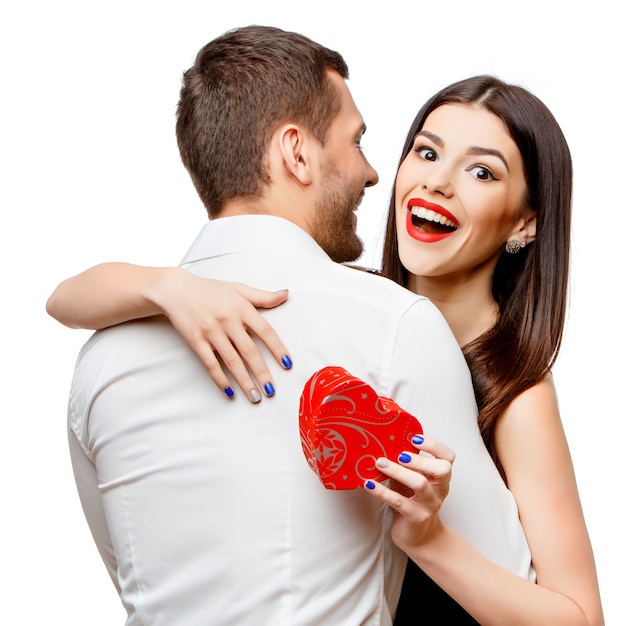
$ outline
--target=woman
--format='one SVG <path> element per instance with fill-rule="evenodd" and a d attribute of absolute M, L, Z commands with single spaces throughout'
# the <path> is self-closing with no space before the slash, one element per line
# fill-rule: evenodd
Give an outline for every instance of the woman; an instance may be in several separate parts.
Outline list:
<path fill-rule="evenodd" d="M 472 374 L 479 411 L 479 424 L 486 444 L 511 491 L 515 495 L 537 573 L 537 586 L 523 591 L 519 581 L 507 581 L 475 555 L 467 557 L 461 578 L 448 564 L 457 564 L 462 551 L 432 517 L 434 533 L 426 542 L 417 532 L 413 537 L 408 519 L 422 519 L 430 512 L 421 510 L 419 500 L 432 492 L 421 484 L 412 499 L 405 499 L 377 484 L 370 493 L 401 508 L 393 532 L 397 544 L 482 623 L 603 623 L 594 565 L 550 372 L 560 346 L 565 316 L 571 206 L 571 163 L 568 147 L 556 122 L 544 105 L 527 91 L 489 77 L 477 77 L 448 86 L 430 99 L 418 113 L 405 143 L 391 201 L 383 260 L 383 274 L 433 301 L 444 314 L 463 350 Z M 409 485 L 414 478 L 397 464 L 383 461 L 385 473 Z M 404 619 L 409 593 L 404 594 L 397 621 Z M 519 444 L 531 435 L 533 454 Z M 576 546 L 584 548 L 573 561 L 567 555 Z M 503 600 L 507 605 L 502 614 L 492 612 Z M 416 572 L 409 568 L 405 590 Z M 582 574 L 574 581 L 573 570 Z"/>
<path fill-rule="evenodd" d="M 451 477 L 454 453 L 442 443 L 427 438 L 415 447 L 430 454 L 405 453 L 397 460 L 379 459 L 380 470 L 409 488 L 401 494 L 368 480 L 366 490 L 398 511 L 392 532 L 395 543 L 464 610 L 446 598 L 412 601 L 411 589 L 421 570 L 409 569 L 396 623 L 407 623 L 427 607 L 434 615 L 483 624 L 603 624 L 603 619 L 593 556 L 580 505 L 573 469 L 561 423 L 550 369 L 559 350 L 565 317 L 571 197 L 571 162 L 568 148 L 556 121 L 542 103 L 525 90 L 489 77 L 476 77 L 451 85 L 432 97 L 419 112 L 409 132 L 399 166 L 388 219 L 382 274 L 437 303 L 462 347 L 473 376 L 483 437 L 502 475 L 516 498 L 537 574 L 537 585 L 521 579 L 495 566 L 444 526 L 438 517 Z M 228 380 L 211 361 L 213 348 L 222 356 L 243 389 L 250 389 L 232 340 L 263 388 L 268 376 L 240 323 L 262 336 L 279 362 L 288 354 L 278 338 L 259 321 L 252 308 L 234 306 L 240 322 L 216 331 L 199 309 L 181 311 L 176 292 L 180 270 L 161 270 L 114 265 L 98 267 L 61 285 L 49 302 L 49 313 L 68 325 L 97 328 L 135 317 L 165 313 L 203 360 L 222 389 Z M 254 292 L 254 305 L 277 306 L 286 295 Z M 198 289 L 205 301 L 219 302 L 216 292 Z M 232 286 L 213 283 L 212 289 L 228 290 L 234 299 Z M 94 314 L 110 302 L 100 319 Z M 228 319 L 223 312 L 215 315 L 218 321 Z M 200 284 L 195 277 L 185 277 L 185 281 Z"/>

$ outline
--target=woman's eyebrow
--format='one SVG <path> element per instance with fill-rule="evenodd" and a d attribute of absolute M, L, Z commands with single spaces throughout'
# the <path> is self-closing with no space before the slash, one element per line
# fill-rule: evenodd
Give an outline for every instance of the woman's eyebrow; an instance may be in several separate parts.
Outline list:
<path fill-rule="evenodd" d="M 499 158 L 503 163 L 508 173 L 509 170 L 509 166 L 507 161 L 501 151 L 494 149 L 477 146 L 470 146 L 467 151 L 467 154 L 476 156 L 483 155 L 490 155 Z M 423 136 L 431 140 L 435 144 L 441 148 L 445 148 L 445 141 L 437 135 L 427 130 L 422 129 L 414 136 L 416 137 Z"/>
<path fill-rule="evenodd" d="M 509 171 L 509 166 L 507 161 L 504 156 L 499 150 L 481 147 L 479 146 L 469 146 L 467 153 L 471 155 L 491 155 L 496 157 L 500 159 L 503 163 L 507 171 Z"/>
<path fill-rule="evenodd" d="M 429 139 L 438 146 L 442 148 L 446 145 L 442 138 L 435 134 L 429 131 L 421 129 L 415 136 L 415 138 L 420 137 L 418 136 L 423 136 Z"/>

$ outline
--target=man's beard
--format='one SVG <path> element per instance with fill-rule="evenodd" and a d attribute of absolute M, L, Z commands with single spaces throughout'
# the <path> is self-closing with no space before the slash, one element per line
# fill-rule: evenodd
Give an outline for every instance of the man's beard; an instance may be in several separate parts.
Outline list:
<path fill-rule="evenodd" d="M 339 263 L 355 261 L 360 257 L 363 251 L 363 244 L 356 233 L 354 212 L 363 190 L 362 184 L 357 189 L 342 181 L 335 165 L 331 163 L 324 166 L 322 173 L 324 180 L 322 194 L 317 203 L 316 210 L 316 227 L 313 235 L 315 240 L 334 261 Z"/>

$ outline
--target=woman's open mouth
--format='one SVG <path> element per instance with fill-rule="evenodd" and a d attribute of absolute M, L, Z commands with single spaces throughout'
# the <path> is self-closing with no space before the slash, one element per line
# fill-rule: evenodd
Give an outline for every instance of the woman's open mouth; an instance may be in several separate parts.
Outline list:
<path fill-rule="evenodd" d="M 411 208 L 412 222 L 413 226 L 427 233 L 442 234 L 452 233 L 458 228 L 450 219 L 432 210 L 415 206 Z"/>
<path fill-rule="evenodd" d="M 438 205 L 423 200 L 418 198 L 413 198 L 408 202 L 407 223 L 407 230 L 409 235 L 417 240 L 429 242 L 438 241 L 449 236 L 455 232 L 458 227 L 458 223 L 452 214 Z"/>

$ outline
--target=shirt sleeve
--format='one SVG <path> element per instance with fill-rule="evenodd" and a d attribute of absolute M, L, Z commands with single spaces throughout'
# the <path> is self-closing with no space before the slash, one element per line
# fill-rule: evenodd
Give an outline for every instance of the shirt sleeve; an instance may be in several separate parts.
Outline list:
<path fill-rule="evenodd" d="M 399 320 L 390 337 L 389 395 L 401 406 L 419 419 L 426 434 L 441 441 L 453 449 L 456 455 L 449 494 L 442 508 L 441 515 L 443 521 L 493 562 L 524 578 L 534 579 L 529 548 L 518 515 L 517 507 L 512 493 L 507 489 L 484 444 L 478 428 L 476 404 L 469 370 L 461 351 L 443 316 L 430 301 L 423 299 L 414 303 Z"/>

